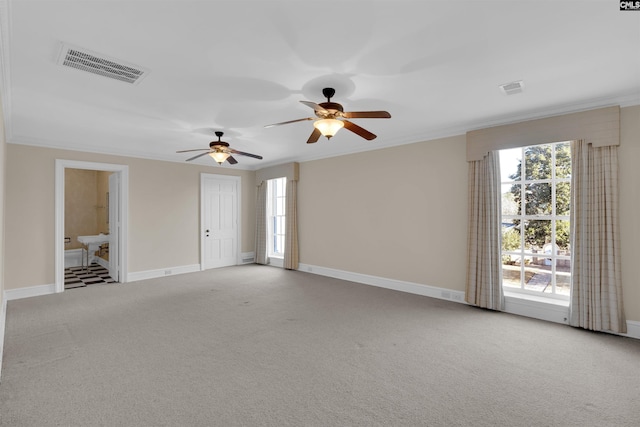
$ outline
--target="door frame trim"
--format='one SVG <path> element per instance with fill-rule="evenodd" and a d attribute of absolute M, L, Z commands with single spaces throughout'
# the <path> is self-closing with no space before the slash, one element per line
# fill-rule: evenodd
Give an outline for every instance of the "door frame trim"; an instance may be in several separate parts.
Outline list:
<path fill-rule="evenodd" d="M 128 267 L 127 263 L 128 255 L 127 247 L 128 225 L 128 203 L 129 173 L 127 165 L 56 159 L 55 164 L 55 276 L 55 293 L 64 292 L 64 250 L 65 190 L 65 168 L 114 172 L 120 174 L 120 188 L 119 201 L 121 212 L 121 225 L 118 237 L 119 245 L 120 283 L 126 283 L 128 279 Z"/>
<path fill-rule="evenodd" d="M 205 271 L 205 239 L 204 235 L 205 225 L 205 179 L 213 179 L 235 181 L 237 191 L 236 206 L 237 210 L 236 215 L 237 226 L 236 227 L 236 240 L 237 244 L 236 253 L 236 265 L 241 264 L 241 253 L 242 239 L 241 220 L 242 210 L 241 195 L 242 183 L 241 176 L 201 173 L 200 176 L 200 270 Z"/>

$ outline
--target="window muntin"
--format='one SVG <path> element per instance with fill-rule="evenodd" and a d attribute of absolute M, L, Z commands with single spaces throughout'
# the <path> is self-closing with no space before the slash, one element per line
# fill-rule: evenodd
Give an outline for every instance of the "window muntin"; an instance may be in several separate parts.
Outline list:
<path fill-rule="evenodd" d="M 503 287 L 508 290 L 567 299 L 569 295 L 571 274 L 570 267 L 571 255 L 569 241 L 570 193 L 571 167 L 569 141 L 504 150 L 500 150 L 502 205 L 502 243 Z"/>
<path fill-rule="evenodd" d="M 268 249 L 268 256 L 273 257 L 283 257 L 285 248 L 285 231 L 286 217 L 285 213 L 286 199 L 286 178 L 267 180 L 267 211 L 268 237 L 267 241 Z"/>

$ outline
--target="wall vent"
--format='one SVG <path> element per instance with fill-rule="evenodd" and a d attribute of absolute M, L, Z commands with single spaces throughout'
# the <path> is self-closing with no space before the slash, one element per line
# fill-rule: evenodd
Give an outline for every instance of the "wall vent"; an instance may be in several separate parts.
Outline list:
<path fill-rule="evenodd" d="M 516 81 L 505 84 L 499 86 L 501 90 L 504 94 L 509 95 L 520 93 L 523 91 L 524 85 L 523 81 Z"/>
<path fill-rule="evenodd" d="M 76 69 L 132 84 L 137 84 L 148 74 L 148 70 L 146 70 L 141 67 L 131 64 L 93 52 L 80 48 L 65 44 L 63 44 L 57 61 L 59 65 Z"/>
<path fill-rule="evenodd" d="M 255 263 L 255 253 L 253 252 L 248 252 L 246 253 L 242 253 L 241 256 L 241 262 L 242 264 L 246 264 Z"/>

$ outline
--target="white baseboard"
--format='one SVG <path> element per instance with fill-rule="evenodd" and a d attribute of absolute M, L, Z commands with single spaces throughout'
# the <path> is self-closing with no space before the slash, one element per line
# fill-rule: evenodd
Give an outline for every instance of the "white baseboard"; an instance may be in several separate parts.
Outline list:
<path fill-rule="evenodd" d="M 3 356 L 3 349 L 5 332 L 6 318 L 6 314 L 7 300 L 5 296 L 0 305 L 0 384 L 2 376 Z"/>
<path fill-rule="evenodd" d="M 627 333 L 625 334 L 620 334 L 621 336 L 625 336 L 631 338 L 640 339 L 640 322 L 636 321 L 631 321 L 627 320 Z"/>
<path fill-rule="evenodd" d="M 5 301 L 15 300 L 25 298 L 46 295 L 52 294 L 56 293 L 55 288 L 55 284 L 51 284 L 47 285 L 40 285 L 28 287 L 5 290 L 4 293 L 4 297 Z"/>
<path fill-rule="evenodd" d="M 80 247 L 76 249 L 64 250 L 64 264 L 65 268 L 77 267 L 82 265 L 82 255 L 83 251 Z"/>
<path fill-rule="evenodd" d="M 95 257 L 95 262 L 99 265 L 108 270 L 109 270 L 109 261 L 106 260 L 100 257 Z"/>
<path fill-rule="evenodd" d="M 191 265 L 173 267 L 169 267 L 161 269 L 136 272 L 130 272 L 127 277 L 127 281 L 131 282 L 156 278 L 175 275 L 201 271 L 200 264 L 195 264 Z"/>
<path fill-rule="evenodd" d="M 464 300 L 464 292 L 421 284 L 385 278 L 335 269 L 300 263 L 298 270 L 320 275 L 359 283 L 374 286 L 435 298 L 466 304 Z"/>
<path fill-rule="evenodd" d="M 464 297 L 464 292 L 421 284 L 390 279 L 301 263 L 297 270 L 329 277 L 415 294 L 440 299 L 466 304 Z M 568 324 L 569 310 L 566 302 L 558 301 L 552 301 L 546 302 L 510 296 L 505 296 L 505 312 L 557 323 Z M 640 339 L 640 321 L 627 321 L 627 333 L 618 335 Z"/>

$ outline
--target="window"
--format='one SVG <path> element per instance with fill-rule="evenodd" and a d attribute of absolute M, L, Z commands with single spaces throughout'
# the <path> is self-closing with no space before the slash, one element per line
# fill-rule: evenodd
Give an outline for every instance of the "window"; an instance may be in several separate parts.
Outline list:
<path fill-rule="evenodd" d="M 569 141 L 557 143 L 538 145 L 500 151 L 502 207 L 502 258 L 503 288 L 507 290 L 549 296 L 567 299 L 570 291 L 571 268 L 570 235 L 570 199 L 571 161 Z"/>
<path fill-rule="evenodd" d="M 268 180 L 267 185 L 267 222 L 268 232 L 267 244 L 268 248 L 267 253 L 269 257 L 281 258 L 284 257 L 285 243 L 285 224 L 286 218 L 285 214 L 286 198 L 286 178 L 279 178 L 277 179 Z"/>

